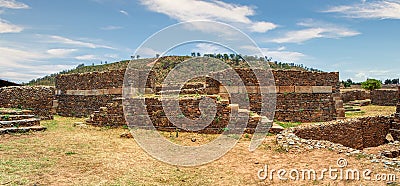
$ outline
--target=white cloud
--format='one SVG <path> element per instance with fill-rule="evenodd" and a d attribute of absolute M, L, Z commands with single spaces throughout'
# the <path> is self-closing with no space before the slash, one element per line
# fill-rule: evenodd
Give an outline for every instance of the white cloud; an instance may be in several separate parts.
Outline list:
<path fill-rule="evenodd" d="M 113 25 L 109 26 L 103 27 L 100 29 L 105 30 L 118 30 L 124 28 L 120 26 L 111 26 Z"/>
<path fill-rule="evenodd" d="M 274 50 L 267 48 L 257 48 L 254 46 L 241 46 L 240 48 L 245 51 L 249 55 L 260 55 L 261 53 L 269 58 L 272 58 L 273 61 L 290 62 L 299 62 L 306 57 L 308 56 L 304 54 L 303 53 L 291 51 L 287 51 L 285 47 L 281 47 L 277 49 L 279 50 Z"/>
<path fill-rule="evenodd" d="M 282 46 L 280 47 L 276 50 L 281 51 L 286 50 L 286 47 Z"/>
<path fill-rule="evenodd" d="M 228 53 L 232 53 L 232 52 L 225 48 L 218 45 L 207 43 L 201 43 L 197 44 L 195 49 L 194 49 L 191 51 L 196 53 L 198 52 L 202 54 L 212 54 L 217 53 L 215 54 L 222 53 L 220 54 Z"/>
<path fill-rule="evenodd" d="M 323 12 L 332 13 L 339 13 L 343 14 L 347 17 L 354 18 L 377 19 L 400 19 L 400 1 L 396 0 L 389 1 L 385 0 L 380 1 L 364 2 L 351 5 L 335 6 L 323 11 Z"/>
<path fill-rule="evenodd" d="M 22 31 L 23 31 L 23 27 L 15 25 L 12 24 L 7 21 L 0 18 L 0 33 L 18 33 Z"/>
<path fill-rule="evenodd" d="M 27 82 L 32 79 L 42 77 L 46 75 L 70 68 L 72 65 L 65 65 L 55 64 L 51 62 L 45 61 L 55 57 L 44 52 L 37 51 L 26 49 L 19 49 L 3 47 L 0 47 L 0 53 L 3 55 L 0 55 L 0 72 L 1 70 L 0 78 L 9 80 L 17 82 Z"/>
<path fill-rule="evenodd" d="M 28 82 L 33 79 L 39 78 L 44 76 L 47 75 L 59 72 L 66 69 L 71 69 L 76 65 L 62 65 L 50 64 L 47 64 L 43 65 L 37 65 L 27 66 L 24 68 L 12 69 L 8 69 L 3 73 L 1 74 L 0 78 L 19 83 L 24 82 Z"/>
<path fill-rule="evenodd" d="M 233 23 L 244 24 L 250 31 L 255 32 L 265 32 L 269 30 L 273 29 L 277 27 L 275 24 L 267 22 L 259 22 L 251 20 L 249 17 L 255 15 L 255 12 L 253 8 L 248 6 L 237 5 L 232 3 L 227 3 L 220 1 L 216 0 L 212 1 L 188 0 L 176 0 L 172 1 L 168 0 L 140 0 L 141 4 L 145 6 L 150 10 L 156 12 L 168 15 L 170 17 L 179 21 L 189 21 L 200 20 L 219 21 Z"/>
<path fill-rule="evenodd" d="M 271 50 L 267 48 L 262 48 L 262 53 L 268 57 L 272 57 L 272 61 L 291 62 L 300 62 L 306 55 L 302 53 L 298 52 L 289 51 L 279 50 Z"/>
<path fill-rule="evenodd" d="M 258 22 L 254 23 L 251 27 L 250 25 L 250 30 L 254 32 L 256 32 L 263 33 L 273 29 L 277 28 L 277 25 L 273 24 L 274 23 L 264 22 Z"/>
<path fill-rule="evenodd" d="M 63 57 L 67 56 L 72 53 L 77 51 L 77 49 L 50 49 L 46 51 L 48 52 L 47 53 L 56 57 Z"/>
<path fill-rule="evenodd" d="M 105 45 L 95 44 L 90 42 L 86 42 L 75 40 L 74 40 L 67 38 L 59 36 L 52 35 L 54 36 L 50 36 L 50 41 L 48 42 L 55 42 L 70 45 L 84 47 L 96 49 L 94 48 L 116 49 L 115 48 Z"/>
<path fill-rule="evenodd" d="M 3 55 L 0 55 L 0 66 L 3 67 L 18 67 L 25 68 L 27 63 L 41 59 L 47 58 L 47 56 L 38 52 L 34 52 L 23 50 L 16 49 L 3 47 L 0 47 L 0 53 Z M 25 63 L 20 63 L 20 61 L 25 61 Z"/>
<path fill-rule="evenodd" d="M 123 10 L 120 10 L 119 12 L 127 16 L 129 16 L 129 13 Z"/>
<path fill-rule="evenodd" d="M 136 55 L 138 55 L 142 58 L 147 57 L 155 57 L 157 53 L 158 54 L 160 54 L 161 56 L 162 53 L 151 48 L 142 47 L 138 49 L 137 49 L 136 53 L 135 51 Z"/>
<path fill-rule="evenodd" d="M 308 21 L 298 23 L 299 26 L 308 27 L 308 28 L 300 30 L 287 32 L 283 37 L 272 39 L 272 42 L 281 43 L 302 43 L 302 42 L 316 38 L 338 38 L 355 36 L 360 34 L 359 32 L 343 27 L 336 25 L 319 22 L 316 22 L 312 20 L 308 20 Z"/>
<path fill-rule="evenodd" d="M 83 56 L 78 56 L 74 58 L 78 60 L 88 61 L 97 60 L 98 60 L 102 59 L 94 55 L 81 55 Z"/>
<path fill-rule="evenodd" d="M 26 9 L 30 8 L 29 6 L 23 3 L 15 1 L 16 0 L 0 0 L 0 6 L 1 8 L 18 9 Z"/>
<path fill-rule="evenodd" d="M 391 70 L 385 69 L 377 69 L 373 70 L 365 69 L 357 69 L 355 70 L 343 70 L 341 74 L 341 78 L 343 79 L 347 79 L 349 78 L 356 82 L 362 82 L 368 79 L 368 78 L 372 78 L 380 80 L 392 79 L 393 78 L 398 78 L 400 74 L 399 73 L 398 69 L 389 69 Z"/>

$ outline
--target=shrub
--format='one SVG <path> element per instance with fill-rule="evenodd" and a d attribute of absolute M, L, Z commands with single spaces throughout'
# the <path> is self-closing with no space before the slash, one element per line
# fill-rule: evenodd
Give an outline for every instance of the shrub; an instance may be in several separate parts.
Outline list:
<path fill-rule="evenodd" d="M 374 79 L 368 79 L 367 81 L 363 82 L 361 86 L 363 89 L 370 90 L 370 91 L 382 88 L 382 82 L 378 80 Z"/>

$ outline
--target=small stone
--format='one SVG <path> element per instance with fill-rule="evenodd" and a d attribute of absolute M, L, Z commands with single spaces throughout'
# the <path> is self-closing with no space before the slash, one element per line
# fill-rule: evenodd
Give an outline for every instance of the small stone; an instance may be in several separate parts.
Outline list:
<path fill-rule="evenodd" d="M 129 138 L 127 139 L 132 138 L 133 138 L 132 134 L 129 132 L 125 132 L 121 134 L 120 137 L 123 138 Z"/>
<path fill-rule="evenodd" d="M 394 140 L 393 136 L 389 133 L 388 133 L 385 138 L 386 140 L 390 142 L 394 142 Z"/>
<path fill-rule="evenodd" d="M 371 163 L 379 163 L 381 161 L 377 159 L 373 159 L 372 158 Z"/>
<path fill-rule="evenodd" d="M 386 165 L 392 165 L 392 162 L 386 161 L 383 163 Z"/>
<path fill-rule="evenodd" d="M 75 127 L 82 128 L 88 128 L 88 126 L 82 122 L 76 122 L 72 125 Z"/>
<path fill-rule="evenodd" d="M 352 155 L 356 154 L 360 154 L 360 151 L 359 150 L 355 150 L 355 151 L 350 152 L 350 154 L 354 154 Z"/>

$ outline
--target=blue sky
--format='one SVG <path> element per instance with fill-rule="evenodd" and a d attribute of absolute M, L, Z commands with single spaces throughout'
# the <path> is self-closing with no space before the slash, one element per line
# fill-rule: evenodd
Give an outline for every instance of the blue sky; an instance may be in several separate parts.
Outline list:
<path fill-rule="evenodd" d="M 363 81 L 367 78 L 387 79 L 388 78 L 400 78 L 400 0 L 353 1 L 343 0 L 330 1 L 324 0 L 254 0 L 250 1 L 238 0 L 231 1 L 169 0 L 74 0 L 63 1 L 58 0 L 0 0 L 0 78 L 18 82 L 26 82 L 34 78 L 72 68 L 82 63 L 88 65 L 99 64 L 103 61 L 113 62 L 130 58 L 138 47 L 151 35 L 166 27 L 183 21 L 204 20 L 219 21 L 235 26 L 254 39 L 265 55 L 271 57 L 275 60 L 299 63 L 327 71 L 339 71 L 343 80 L 350 78 L 356 81 Z M 203 43 L 194 46 L 193 51 L 206 52 L 218 52 L 218 48 Z M 204 31 L 208 28 L 195 27 L 200 31 Z M 155 51 L 148 50 L 148 55 L 154 55 Z"/>

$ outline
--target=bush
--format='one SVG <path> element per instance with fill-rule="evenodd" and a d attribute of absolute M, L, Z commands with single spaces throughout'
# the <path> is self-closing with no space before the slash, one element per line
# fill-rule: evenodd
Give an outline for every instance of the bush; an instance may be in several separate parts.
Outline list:
<path fill-rule="evenodd" d="M 370 91 L 382 88 L 382 82 L 378 80 L 374 79 L 368 79 L 368 80 L 362 83 L 361 86 L 363 89 L 370 90 Z"/>

